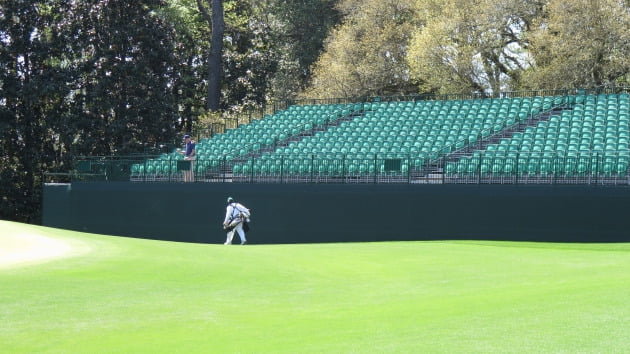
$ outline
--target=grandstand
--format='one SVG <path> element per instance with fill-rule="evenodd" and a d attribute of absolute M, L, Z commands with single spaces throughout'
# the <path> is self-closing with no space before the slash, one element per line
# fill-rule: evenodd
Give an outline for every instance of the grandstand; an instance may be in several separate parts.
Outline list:
<path fill-rule="evenodd" d="M 605 94 L 570 97 L 566 105 L 559 106 L 538 116 L 530 123 L 514 132 L 500 135 L 499 140 L 473 152 L 449 157 L 445 170 L 449 180 L 461 181 L 482 179 L 489 182 L 515 182 L 518 177 L 524 182 L 530 180 L 537 182 L 573 183 L 582 180 L 590 181 L 599 180 L 603 183 L 627 183 L 628 169 L 630 154 L 628 145 L 629 135 L 628 93 L 621 94 Z"/>
<path fill-rule="evenodd" d="M 194 166 L 196 181 L 255 183 L 259 182 L 302 183 L 495 183 L 628 184 L 630 153 L 629 95 L 627 88 L 610 92 L 594 91 L 512 93 L 490 98 L 458 98 L 418 97 L 402 99 L 382 98 L 349 103 L 293 105 L 238 127 L 197 141 L 197 159 Z M 187 166 L 179 153 L 174 152 L 154 158 L 125 161 L 131 173 L 123 174 L 132 181 L 180 181 Z M 82 171 L 94 172 L 94 161 Z"/>

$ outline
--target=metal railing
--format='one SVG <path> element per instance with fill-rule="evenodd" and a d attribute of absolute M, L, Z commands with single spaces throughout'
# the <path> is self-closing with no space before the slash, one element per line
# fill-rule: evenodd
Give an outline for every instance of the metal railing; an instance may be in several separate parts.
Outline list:
<path fill-rule="evenodd" d="M 454 154 L 433 160 L 414 154 L 370 154 L 362 156 L 347 154 L 329 155 L 280 155 L 273 159 L 251 158 L 239 161 L 223 159 L 198 159 L 193 162 L 176 159 L 155 160 L 132 158 L 104 158 L 78 161 L 77 169 L 68 174 L 72 181 L 184 182 L 235 183 L 369 183 L 373 184 L 388 183 L 421 184 L 563 184 L 630 185 L 629 165 L 630 161 L 630 150 L 617 151 L 573 151 L 565 153 L 549 152 L 508 153 L 481 151 L 472 156 Z"/>

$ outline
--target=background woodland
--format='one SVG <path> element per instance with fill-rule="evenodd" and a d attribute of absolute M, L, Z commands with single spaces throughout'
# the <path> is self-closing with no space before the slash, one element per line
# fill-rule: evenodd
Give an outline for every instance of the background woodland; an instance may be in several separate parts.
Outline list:
<path fill-rule="evenodd" d="M 369 97 L 395 95 L 477 93 L 491 95 L 506 91 L 627 86 L 630 82 L 630 1 L 624 0 L 307 0 L 288 1 L 254 0 L 0 0 L 0 218 L 35 223 L 40 219 L 41 191 L 45 173 L 70 172 L 76 156 L 142 153 L 166 143 L 180 142 L 181 135 L 235 114 L 279 102 L 298 102 L 303 99 Z"/>

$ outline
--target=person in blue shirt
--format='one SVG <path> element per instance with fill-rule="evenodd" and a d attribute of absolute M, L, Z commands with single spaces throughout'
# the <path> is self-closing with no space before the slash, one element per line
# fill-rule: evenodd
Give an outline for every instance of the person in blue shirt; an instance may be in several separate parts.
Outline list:
<path fill-rule="evenodd" d="M 178 149 L 178 151 L 184 155 L 184 160 L 190 161 L 190 170 L 184 172 L 184 182 L 194 182 L 194 171 L 195 149 L 195 144 L 192 140 L 190 135 L 184 135 L 184 141 L 186 145 L 184 150 Z"/>

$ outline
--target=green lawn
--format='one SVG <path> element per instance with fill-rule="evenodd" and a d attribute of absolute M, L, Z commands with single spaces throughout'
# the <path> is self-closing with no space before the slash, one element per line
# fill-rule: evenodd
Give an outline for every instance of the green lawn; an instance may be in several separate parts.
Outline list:
<path fill-rule="evenodd" d="M 450 353 L 576 353 L 604 353 L 627 352 L 630 341 L 630 244 L 556 244 L 496 242 L 409 242 L 226 246 L 165 242 L 86 234 L 0 221 L 0 249 L 8 235 L 35 234 L 62 240 L 74 247 L 68 257 L 25 265 L 0 267 L 0 353 L 101 352 L 326 353 L 417 353 L 423 352 Z"/>

